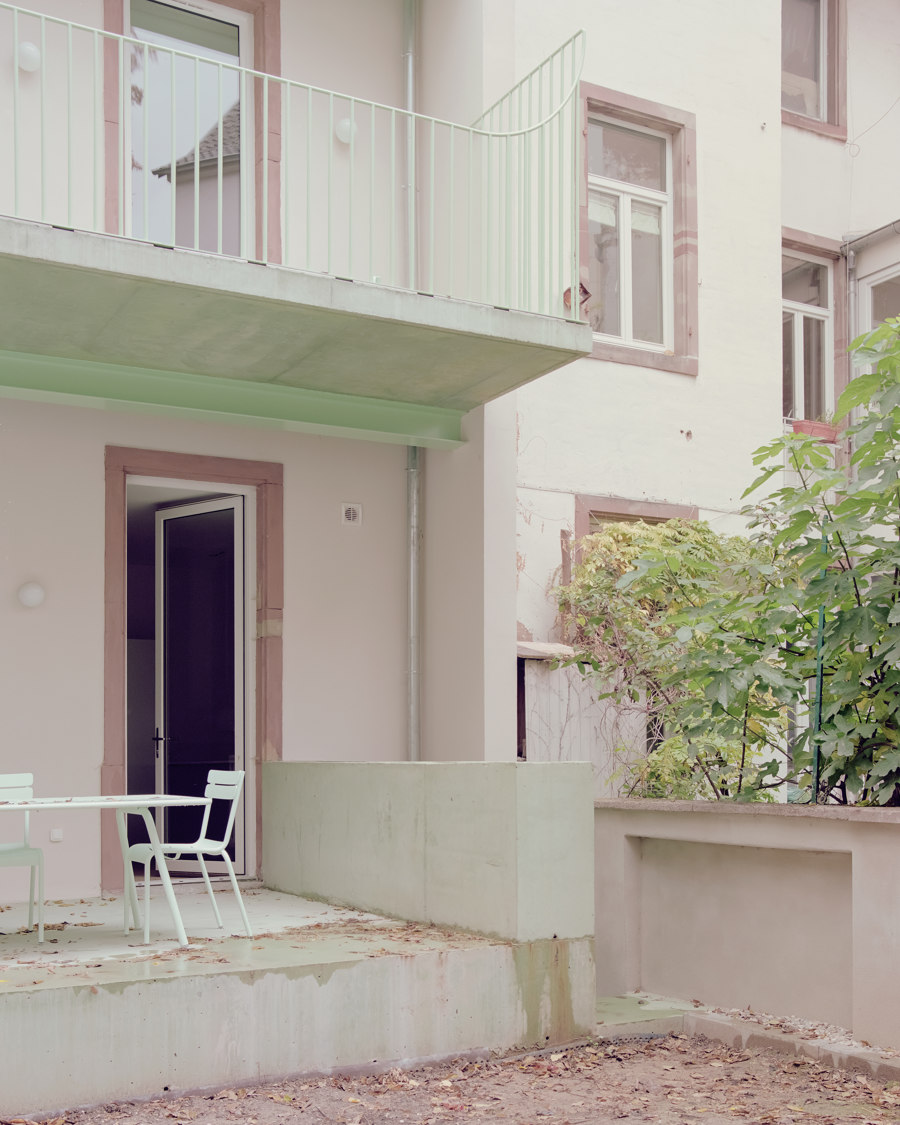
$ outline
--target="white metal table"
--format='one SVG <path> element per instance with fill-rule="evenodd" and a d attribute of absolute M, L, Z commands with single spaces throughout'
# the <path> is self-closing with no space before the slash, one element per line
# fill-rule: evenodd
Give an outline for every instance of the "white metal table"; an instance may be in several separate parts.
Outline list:
<path fill-rule="evenodd" d="M 127 860 L 128 843 L 125 822 L 125 814 L 135 814 L 143 817 L 180 946 L 188 946 L 184 925 L 177 903 L 152 812 L 155 808 L 206 806 L 211 804 L 211 798 L 200 796 L 184 796 L 168 794 L 56 797 L 33 798 L 26 800 L 0 801 L 0 811 L 56 811 L 70 809 L 91 809 L 115 811 L 125 870 L 126 919 L 130 903 L 134 920 L 137 921 L 137 897 L 133 871 Z"/>

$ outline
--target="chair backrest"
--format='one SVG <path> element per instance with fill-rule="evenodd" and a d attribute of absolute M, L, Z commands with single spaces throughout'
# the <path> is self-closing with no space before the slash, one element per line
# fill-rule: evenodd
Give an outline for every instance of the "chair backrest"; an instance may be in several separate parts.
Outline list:
<path fill-rule="evenodd" d="M 0 801 L 29 800 L 33 797 L 33 773 L 19 773 L 17 774 L 0 774 Z M 27 847 L 29 844 L 29 829 L 30 821 L 29 814 L 26 810 L 24 814 L 24 833 L 23 842 Z"/>
<path fill-rule="evenodd" d="M 231 800 L 231 805 L 226 827 L 219 842 L 226 845 L 230 839 L 234 824 L 240 795 L 246 771 L 240 770 L 230 771 L 210 770 L 208 776 L 205 796 L 217 800 Z M 201 835 L 205 837 L 211 805 L 205 811 Z"/>

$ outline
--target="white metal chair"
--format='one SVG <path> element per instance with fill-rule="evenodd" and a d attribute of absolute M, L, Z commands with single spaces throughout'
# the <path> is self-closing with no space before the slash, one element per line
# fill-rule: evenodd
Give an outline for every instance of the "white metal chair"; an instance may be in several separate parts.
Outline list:
<path fill-rule="evenodd" d="M 245 774 L 243 770 L 231 771 L 210 770 L 204 795 L 215 800 L 226 800 L 231 802 L 228 818 L 221 840 L 208 839 L 206 834 L 212 805 L 205 806 L 199 837 L 194 843 L 179 844 L 161 841 L 161 850 L 166 858 L 176 860 L 185 855 L 197 857 L 218 927 L 224 928 L 215 899 L 204 856 L 210 856 L 222 859 L 226 865 L 248 937 L 253 936 L 227 847 L 232 835 L 241 790 Z M 142 863 L 144 867 L 144 944 L 149 943 L 150 881 L 150 866 L 153 860 L 153 851 L 149 842 L 131 845 L 127 853 L 127 863 Z M 126 886 L 125 903 L 125 932 L 129 932 L 129 906 L 136 926 L 140 924 L 136 909 L 136 895 L 131 899 Z"/>
<path fill-rule="evenodd" d="M 33 929 L 34 905 L 37 900 L 38 912 L 38 942 L 44 942 L 44 916 L 43 912 L 44 884 L 43 851 L 39 848 L 31 847 L 29 837 L 29 811 L 24 811 L 24 834 L 22 842 L 0 843 L 0 866 L 30 867 L 30 877 L 28 927 Z M 0 775 L 0 801 L 29 800 L 33 797 L 33 775 L 29 773 Z M 35 873 L 38 877 L 38 893 L 35 901 Z"/>

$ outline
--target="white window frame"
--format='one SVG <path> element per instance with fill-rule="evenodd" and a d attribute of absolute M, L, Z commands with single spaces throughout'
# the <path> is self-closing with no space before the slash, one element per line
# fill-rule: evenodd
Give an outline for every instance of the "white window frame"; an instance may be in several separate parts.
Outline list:
<path fill-rule="evenodd" d="M 830 92 L 829 57 L 828 53 L 829 47 L 828 37 L 829 15 L 828 7 L 831 0 L 820 0 L 818 48 L 819 102 L 819 111 L 817 115 L 807 114 L 794 108 L 788 111 L 808 118 L 813 121 L 827 121 Z M 782 69 L 782 76 L 786 72 Z"/>
<path fill-rule="evenodd" d="M 660 191 L 604 177 L 588 171 L 588 205 L 593 194 L 615 195 L 618 200 L 619 230 L 619 321 L 622 331 L 621 336 L 594 332 L 594 339 L 645 351 L 670 354 L 674 347 L 674 307 L 673 278 L 674 264 L 673 227 L 674 191 L 673 180 L 672 137 L 670 133 L 653 129 L 611 116 L 589 113 L 588 130 L 594 124 L 607 124 L 636 133 L 641 133 L 664 140 L 666 191 Z M 663 326 L 663 342 L 659 343 L 635 337 L 632 328 L 631 200 L 652 204 L 660 207 L 661 269 L 661 283 Z"/>
<path fill-rule="evenodd" d="M 873 318 L 873 296 L 872 292 L 875 287 L 885 282 L 900 278 L 900 263 L 896 262 L 890 265 L 859 279 L 859 303 L 860 331 L 870 331 L 876 327 Z"/>
<path fill-rule="evenodd" d="M 793 342 L 793 371 L 794 377 L 793 396 L 795 407 L 794 419 L 785 418 L 785 422 L 804 419 L 811 420 L 805 411 L 803 358 L 804 318 L 815 319 L 824 323 L 825 327 L 822 349 L 823 355 L 823 401 L 825 413 L 830 414 L 834 412 L 834 317 L 833 313 L 834 291 L 833 262 L 828 259 L 784 248 L 781 256 L 826 267 L 827 297 L 825 306 L 813 305 L 782 299 L 782 313 L 791 315 L 794 323 Z"/>

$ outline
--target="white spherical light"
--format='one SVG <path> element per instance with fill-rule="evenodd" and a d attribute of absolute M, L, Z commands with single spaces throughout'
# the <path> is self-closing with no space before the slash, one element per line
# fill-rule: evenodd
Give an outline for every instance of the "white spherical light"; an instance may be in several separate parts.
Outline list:
<path fill-rule="evenodd" d="M 23 584 L 18 590 L 18 599 L 23 607 L 30 608 L 34 608 L 40 605 L 45 599 L 46 594 L 44 588 L 37 582 L 31 581 Z"/>
<path fill-rule="evenodd" d="M 33 43 L 29 41 L 23 41 L 19 44 L 18 51 L 18 65 L 21 70 L 28 72 L 34 72 L 40 67 L 41 61 L 41 54 L 39 48 Z"/>

